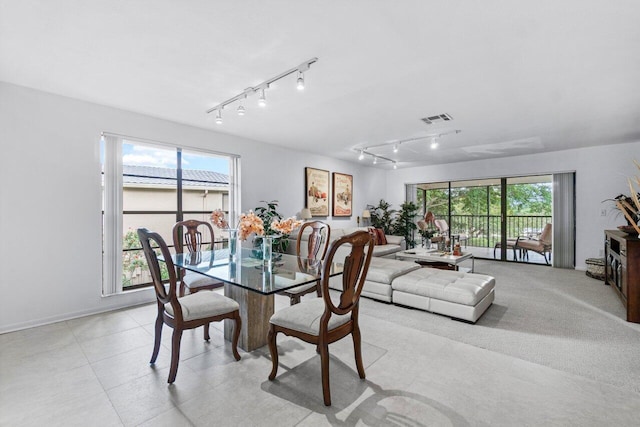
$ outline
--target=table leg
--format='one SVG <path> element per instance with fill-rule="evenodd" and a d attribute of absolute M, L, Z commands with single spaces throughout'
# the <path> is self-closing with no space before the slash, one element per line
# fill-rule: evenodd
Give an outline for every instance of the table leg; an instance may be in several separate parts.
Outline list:
<path fill-rule="evenodd" d="M 242 326 L 238 344 L 243 350 L 250 352 L 267 344 L 267 338 L 269 327 L 269 320 L 274 311 L 274 295 L 264 295 L 235 286 L 225 284 L 225 296 L 233 299 L 239 303 L 240 307 L 240 316 L 242 320 Z M 225 339 L 231 341 L 234 322 L 229 320 L 225 320 L 224 331 Z"/>

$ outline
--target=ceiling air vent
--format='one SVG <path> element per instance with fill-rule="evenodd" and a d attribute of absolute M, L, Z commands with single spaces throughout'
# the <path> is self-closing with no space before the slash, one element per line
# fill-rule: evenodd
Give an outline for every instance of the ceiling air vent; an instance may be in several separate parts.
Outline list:
<path fill-rule="evenodd" d="M 428 117 L 420 119 L 420 120 L 429 125 L 445 121 L 452 121 L 452 117 L 448 114 L 444 113 L 437 115 Z"/>

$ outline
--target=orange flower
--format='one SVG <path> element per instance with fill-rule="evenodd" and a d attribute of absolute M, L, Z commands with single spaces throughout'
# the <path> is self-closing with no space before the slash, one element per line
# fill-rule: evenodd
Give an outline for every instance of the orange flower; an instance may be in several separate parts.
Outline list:
<path fill-rule="evenodd" d="M 218 228 L 223 229 L 227 229 L 229 228 L 229 224 L 227 220 L 225 219 L 225 215 L 223 211 L 219 209 L 214 211 L 211 214 L 211 222 Z"/>
<path fill-rule="evenodd" d="M 247 214 L 241 214 L 239 221 L 238 228 L 238 238 L 241 240 L 245 240 L 250 234 L 254 233 L 260 236 L 264 234 L 264 224 L 262 219 L 251 211 Z"/>
<path fill-rule="evenodd" d="M 274 219 L 271 223 L 270 227 L 274 230 L 286 235 L 290 234 L 293 230 L 299 227 L 303 222 L 294 218 L 296 217 L 290 217 L 279 222 L 279 219 Z"/>

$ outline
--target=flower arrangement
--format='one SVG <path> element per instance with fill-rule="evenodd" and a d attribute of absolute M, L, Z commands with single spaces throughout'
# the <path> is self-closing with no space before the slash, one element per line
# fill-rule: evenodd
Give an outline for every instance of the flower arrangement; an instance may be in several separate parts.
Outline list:
<path fill-rule="evenodd" d="M 271 222 L 270 227 L 274 230 L 286 235 L 289 235 L 294 229 L 299 228 L 303 221 L 298 220 L 294 217 L 290 217 L 283 220 L 275 219 Z"/>
<path fill-rule="evenodd" d="M 264 234 L 264 224 L 262 219 L 251 211 L 247 214 L 241 214 L 238 221 L 238 239 L 243 241 L 246 240 L 249 235 L 253 233 L 260 236 Z M 225 216 L 224 212 L 219 209 L 211 212 L 211 221 L 214 226 L 221 229 L 229 229 L 229 223 Z"/>
<path fill-rule="evenodd" d="M 221 229 L 227 229 L 229 228 L 229 224 L 225 217 L 224 213 L 221 209 L 217 209 L 211 213 L 210 219 L 213 225 Z"/>
<path fill-rule="evenodd" d="M 251 234 L 254 233 L 259 236 L 264 235 L 264 225 L 263 220 L 251 211 L 247 214 L 241 214 L 239 221 L 238 230 L 238 238 L 243 241 Z"/>
<path fill-rule="evenodd" d="M 614 202 L 616 207 L 624 216 L 628 224 L 626 227 L 622 227 L 623 231 L 634 232 L 640 234 L 640 175 L 629 179 L 628 178 L 629 187 L 631 196 L 621 194 L 612 199 L 607 199 Z M 640 170 L 640 163 L 634 159 L 635 166 Z M 637 191 L 634 186 L 638 187 Z"/>

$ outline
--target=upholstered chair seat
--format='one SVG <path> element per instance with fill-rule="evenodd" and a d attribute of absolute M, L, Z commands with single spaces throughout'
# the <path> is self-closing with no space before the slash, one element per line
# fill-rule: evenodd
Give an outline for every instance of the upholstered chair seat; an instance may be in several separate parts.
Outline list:
<path fill-rule="evenodd" d="M 177 298 L 181 308 L 184 321 L 199 319 L 216 316 L 236 310 L 239 310 L 239 305 L 235 300 L 213 292 L 200 292 Z M 164 305 L 165 309 L 170 315 L 174 316 L 174 311 L 170 302 Z"/>
<path fill-rule="evenodd" d="M 270 319 L 270 323 L 285 328 L 291 329 L 311 335 L 318 336 L 320 332 L 320 320 L 325 310 L 325 301 L 321 298 L 306 300 L 290 307 L 286 310 L 281 310 L 275 313 Z M 350 321 L 351 317 L 351 313 L 343 315 L 333 315 L 329 320 L 327 329 L 332 330 Z"/>

